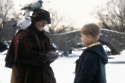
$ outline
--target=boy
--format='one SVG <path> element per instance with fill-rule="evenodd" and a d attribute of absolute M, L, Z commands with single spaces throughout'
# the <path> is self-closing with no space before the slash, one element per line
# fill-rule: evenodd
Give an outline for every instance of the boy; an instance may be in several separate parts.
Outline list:
<path fill-rule="evenodd" d="M 79 58 L 76 62 L 75 75 L 74 83 L 106 83 L 105 67 L 105 65 L 108 61 L 108 58 L 105 51 L 104 50 L 102 46 L 98 41 L 99 37 L 101 32 L 99 27 L 95 24 L 86 24 L 81 30 L 81 40 L 83 45 L 87 47 Z"/>

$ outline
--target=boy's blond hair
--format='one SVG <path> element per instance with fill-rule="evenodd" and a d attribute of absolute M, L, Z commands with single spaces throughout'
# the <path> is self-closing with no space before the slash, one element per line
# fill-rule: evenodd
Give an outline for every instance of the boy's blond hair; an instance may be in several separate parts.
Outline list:
<path fill-rule="evenodd" d="M 83 26 L 80 32 L 82 34 L 83 34 L 87 36 L 91 35 L 92 36 L 94 40 L 98 40 L 100 36 L 101 31 L 99 27 L 95 24 L 93 23 L 89 23 L 91 24 L 87 24 Z"/>

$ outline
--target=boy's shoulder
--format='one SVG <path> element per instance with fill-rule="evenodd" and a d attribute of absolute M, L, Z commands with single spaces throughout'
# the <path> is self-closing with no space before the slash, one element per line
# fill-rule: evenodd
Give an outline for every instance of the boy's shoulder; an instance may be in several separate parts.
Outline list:
<path fill-rule="evenodd" d="M 107 63 L 108 59 L 107 55 L 102 45 L 103 44 L 100 44 L 96 45 L 86 49 L 84 52 L 85 52 L 86 57 L 92 58 L 93 57 L 97 57 L 103 61 L 103 63 Z"/>
<path fill-rule="evenodd" d="M 99 44 L 86 48 L 86 51 L 96 51 L 103 50 L 104 49 L 102 45 L 103 44 Z"/>
<path fill-rule="evenodd" d="M 101 56 L 106 54 L 105 53 L 105 52 L 102 46 L 102 44 L 100 44 L 90 47 L 86 48 L 83 53 L 84 54 L 90 57 L 92 57 L 94 55 L 96 57 L 100 56 L 101 54 Z"/>

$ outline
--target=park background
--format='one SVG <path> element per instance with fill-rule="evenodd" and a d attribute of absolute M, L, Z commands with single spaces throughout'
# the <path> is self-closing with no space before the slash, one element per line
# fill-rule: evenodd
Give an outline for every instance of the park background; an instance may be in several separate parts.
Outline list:
<path fill-rule="evenodd" d="M 69 38 L 72 33 L 79 31 L 82 26 L 87 23 L 95 23 L 100 26 L 100 27 L 103 31 L 104 34 L 100 38 L 107 37 L 108 39 L 106 45 L 108 47 L 104 47 L 108 54 L 109 59 L 109 63 L 106 66 L 107 83 L 125 83 L 125 78 L 124 80 L 125 74 L 125 42 L 124 44 L 125 38 L 125 0 L 43 0 L 43 8 L 49 11 L 50 11 L 51 15 L 52 24 L 46 27 L 46 31 L 50 34 L 57 35 L 62 35 L 54 39 L 59 40 L 63 34 L 64 35 Z M 17 24 L 24 20 L 24 10 L 21 10 L 21 8 L 31 3 L 38 1 L 39 0 L 0 0 L 0 42 L 1 42 L 7 45 L 7 49 L 8 48 L 10 43 L 18 28 L 17 29 Z M 52 42 L 57 49 L 61 56 L 53 63 L 50 65 L 53 67 L 57 81 L 57 83 L 73 83 L 74 75 L 75 64 L 75 60 L 77 59 L 84 49 L 85 48 L 81 46 L 80 42 L 76 42 L 77 46 L 73 46 L 72 53 L 69 52 L 69 48 L 71 50 L 70 45 L 67 51 L 59 50 L 62 48 L 60 44 L 56 45 L 55 41 L 52 40 Z M 0 83 L 10 83 L 11 71 L 12 70 L 5 67 L 4 66 L 5 62 L 4 61 L 7 50 L 0 52 Z M 118 52 L 112 53 L 113 52 L 112 48 L 110 48 L 112 44 L 111 43 L 117 48 Z M 67 41 L 67 39 L 66 39 L 61 38 L 65 41 Z"/>

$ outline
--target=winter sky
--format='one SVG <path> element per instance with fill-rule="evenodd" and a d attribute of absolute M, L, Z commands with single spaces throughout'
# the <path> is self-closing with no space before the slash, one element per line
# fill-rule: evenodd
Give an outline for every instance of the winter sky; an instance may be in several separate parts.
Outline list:
<path fill-rule="evenodd" d="M 98 7 L 96 6 L 100 6 L 104 4 L 108 1 L 110 0 L 49 0 L 52 1 L 48 4 L 45 4 L 44 2 L 43 6 L 46 10 L 48 6 L 55 10 L 57 10 L 59 13 L 61 15 L 66 16 L 64 17 L 71 21 L 72 20 L 74 20 L 72 21 L 76 23 L 75 24 L 79 26 L 89 22 L 95 22 L 95 19 L 93 15 L 93 11 Z M 16 7 L 19 11 L 20 9 L 20 7 L 24 5 L 29 4 L 29 3 L 37 1 L 38 0 L 12 0 L 14 1 L 15 9 Z M 43 0 L 43 2 L 50 1 L 48 0 Z"/>

